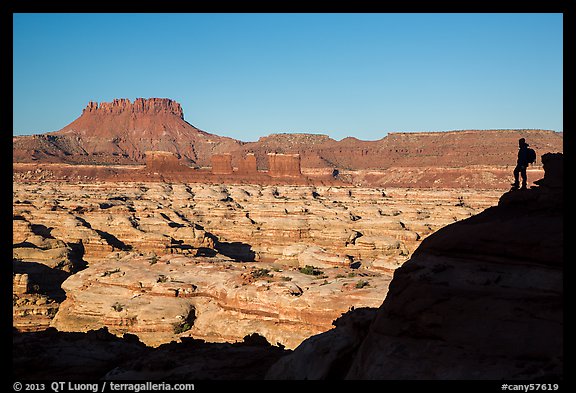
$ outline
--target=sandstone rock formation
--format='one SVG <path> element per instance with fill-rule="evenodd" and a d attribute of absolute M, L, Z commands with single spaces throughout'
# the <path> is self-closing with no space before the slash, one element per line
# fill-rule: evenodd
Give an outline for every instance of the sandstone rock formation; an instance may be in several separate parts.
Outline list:
<path fill-rule="evenodd" d="M 392 272 L 401 265 L 424 238 L 441 227 L 474 214 L 496 203 L 499 193 L 493 191 L 447 190 L 369 189 L 342 187 L 175 184 L 142 182 L 102 183 L 15 182 L 13 199 L 14 267 L 18 283 L 26 274 L 30 281 L 39 285 L 39 291 L 15 292 L 15 327 L 28 331 L 45 329 L 58 310 L 58 329 L 86 331 L 106 326 L 115 333 L 133 332 L 147 343 L 157 345 L 176 338 L 171 318 L 189 315 L 194 308 L 197 321 L 188 334 L 214 341 L 234 341 L 256 331 L 271 341 L 293 347 L 307 337 L 330 328 L 333 320 L 351 307 L 376 306 L 381 303 Z M 193 284 L 202 290 L 202 296 L 182 297 L 185 287 L 157 292 L 158 288 L 173 285 L 174 280 Z M 28 296 L 45 296 L 51 310 L 37 308 L 31 313 L 22 299 Z M 269 270 L 263 280 L 244 280 L 249 268 Z M 310 276 L 298 270 L 311 267 L 324 273 Z M 132 305 L 121 313 L 112 307 L 115 303 L 126 305 L 128 300 Z M 209 326 L 215 314 L 225 326 Z M 204 275 L 199 272 L 212 272 L 201 286 L 198 280 Z M 331 304 L 317 308 L 318 299 L 330 300 Z M 241 314 L 245 322 L 229 322 Z M 53 275 L 51 287 L 42 279 Z M 166 276 L 166 282 L 154 283 L 161 275 Z M 157 272 L 161 265 L 172 270 Z M 151 306 L 142 308 L 142 298 Z M 150 288 L 139 286 L 149 281 Z M 67 301 L 57 310 L 66 295 Z"/>
<path fill-rule="evenodd" d="M 290 355 L 283 358 L 270 369 L 267 377 L 273 379 L 462 379 L 557 380 L 563 378 L 563 191 L 557 170 L 563 167 L 561 154 L 546 154 L 542 157 L 546 174 L 539 186 L 525 191 L 511 191 L 502 195 L 499 205 L 472 217 L 445 227 L 425 239 L 409 260 L 396 270 L 385 301 L 375 313 L 364 311 L 347 317 L 331 331 L 309 338 Z"/>
<path fill-rule="evenodd" d="M 211 159 L 212 174 L 221 175 L 229 175 L 233 173 L 232 163 L 230 154 L 226 153 L 227 154 L 223 154 L 213 155 Z"/>
<path fill-rule="evenodd" d="M 127 112 L 134 114 L 140 113 L 144 114 L 165 113 L 177 116 L 181 119 L 184 119 L 183 111 L 180 104 L 170 99 L 153 98 L 149 99 L 137 98 L 133 104 L 127 99 L 115 99 L 110 103 L 103 102 L 99 104 L 96 102 L 90 101 L 87 106 L 83 111 L 83 114 L 86 113 L 98 115 L 119 114 Z"/>
<path fill-rule="evenodd" d="M 173 153 L 164 151 L 145 151 L 145 157 L 146 169 L 162 173 L 171 172 L 178 172 L 183 170 L 182 165 L 179 160 L 177 156 Z"/>
<path fill-rule="evenodd" d="M 223 185 L 143 183 L 27 183 L 15 182 L 14 187 L 14 252 L 16 258 L 29 257 L 36 261 L 42 261 L 57 255 L 83 259 L 88 262 L 96 261 L 115 251 L 134 251 L 150 253 L 186 253 L 194 255 L 205 249 L 211 249 L 237 260 L 250 261 L 273 261 L 286 256 L 285 249 L 297 245 L 319 247 L 324 253 L 378 268 L 393 269 L 405 261 L 421 240 L 442 226 L 473 215 L 496 202 L 498 193 L 494 191 L 475 192 L 468 190 L 449 191 L 445 190 L 364 189 L 349 187 Z M 42 233 L 53 238 L 41 237 Z"/>
<path fill-rule="evenodd" d="M 273 177 L 297 177 L 301 176 L 300 159 L 299 154 L 286 154 L 268 153 L 268 173 Z"/>
<path fill-rule="evenodd" d="M 61 285 L 67 296 L 50 325 L 61 331 L 87 331 L 106 326 L 110 332 L 120 335 L 127 333 L 136 334 L 146 345 L 155 346 L 185 337 L 201 338 L 213 342 L 235 342 L 252 333 L 258 333 L 273 342 L 293 349 L 307 337 L 327 330 L 335 318 L 353 306 L 375 306 L 380 303 L 391 275 L 334 268 L 321 270 L 319 274 L 307 274 L 302 271 L 266 264 L 238 264 L 226 258 L 168 256 L 152 259 L 130 254 L 118 260 L 109 258 L 70 277 Z M 356 287 L 358 281 L 365 284 Z"/>
<path fill-rule="evenodd" d="M 80 117 L 62 129 L 57 131 L 30 137 L 14 137 L 14 161 L 27 162 L 33 161 L 64 162 L 78 164 L 102 164 L 143 162 L 146 151 L 164 151 L 174 153 L 182 158 L 186 163 L 204 166 L 209 165 L 211 155 L 234 150 L 241 142 L 232 139 L 211 134 L 198 129 L 184 120 L 183 111 L 179 103 L 166 98 L 137 98 L 133 103 L 127 99 L 116 99 L 109 103 L 100 103 L 90 102 L 83 111 Z"/>
<path fill-rule="evenodd" d="M 253 175 L 257 173 L 257 164 L 255 156 L 253 153 L 248 153 L 245 157 L 238 159 L 238 167 L 237 172 L 242 175 Z"/>

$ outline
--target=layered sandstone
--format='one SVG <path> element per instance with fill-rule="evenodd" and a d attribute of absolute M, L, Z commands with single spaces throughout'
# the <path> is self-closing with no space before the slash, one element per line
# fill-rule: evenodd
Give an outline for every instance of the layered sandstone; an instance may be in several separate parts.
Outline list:
<path fill-rule="evenodd" d="M 237 172 L 242 175 L 254 176 L 258 171 L 257 167 L 257 163 L 255 155 L 253 153 L 249 153 L 244 157 L 239 159 L 238 162 Z"/>
<path fill-rule="evenodd" d="M 109 258 L 70 277 L 61 285 L 68 295 L 50 325 L 61 331 L 89 331 L 105 326 L 113 333 L 120 335 L 127 333 L 135 334 L 146 344 L 156 346 L 183 337 L 201 338 L 213 342 L 235 342 L 254 332 L 266 337 L 269 341 L 293 348 L 306 338 L 328 329 L 335 318 L 353 306 L 374 306 L 381 302 L 390 278 L 388 274 L 368 273 L 358 274 L 347 268 L 323 268 L 321 276 L 309 275 L 297 270 L 266 264 L 237 264 L 229 259 L 216 257 L 187 257 L 166 255 L 160 258 L 142 257 L 131 254 L 119 259 Z M 356 284 L 360 281 L 364 283 L 361 288 Z"/>
<path fill-rule="evenodd" d="M 358 262 L 375 268 L 392 269 L 400 265 L 426 236 L 445 225 L 470 216 L 495 203 L 498 193 L 493 191 L 475 192 L 468 190 L 441 190 L 419 191 L 407 189 L 367 189 L 348 187 L 221 185 L 142 183 L 52 183 L 38 184 L 15 183 L 14 214 L 15 257 L 43 261 L 53 258 L 81 258 L 91 261 L 103 258 L 111 252 L 136 250 L 142 252 L 195 254 L 204 249 L 212 249 L 236 259 L 246 261 L 273 261 L 279 259 L 289 261 L 294 253 L 291 249 L 301 250 L 307 256 L 315 246 L 313 254 L 319 259 L 319 252 L 326 254 L 325 261 L 333 260 L 332 256 L 344 261 Z"/>
<path fill-rule="evenodd" d="M 262 270 L 263 264 L 240 264 L 218 257 L 214 259 L 164 255 L 158 258 L 127 253 L 123 264 L 95 265 L 84 271 L 88 292 L 72 291 L 80 297 L 90 297 L 107 287 L 111 297 L 102 296 L 92 299 L 94 310 L 99 308 L 113 315 L 105 320 L 117 334 L 142 328 L 154 313 L 159 298 L 171 299 L 170 313 L 178 302 L 195 301 L 193 310 L 187 307 L 179 308 L 189 314 L 175 314 L 174 323 L 183 331 L 187 322 L 192 328 L 177 334 L 181 341 L 150 348 L 145 346 L 132 334 L 111 335 L 106 329 L 90 330 L 85 333 L 59 332 L 53 329 L 34 333 L 14 332 L 13 370 L 17 378 L 53 379 L 57 378 L 156 380 L 179 379 L 323 379 L 488 379 L 546 381 L 554 382 L 563 378 L 563 312 L 562 308 L 563 220 L 562 154 L 546 154 L 542 158 L 546 175 L 531 190 L 508 192 L 501 196 L 499 204 L 469 218 L 444 227 L 425 239 L 409 261 L 396 271 L 381 308 L 357 307 L 344 313 L 333 322 L 334 328 L 306 340 L 292 352 L 273 346 L 257 334 L 235 339 L 236 343 L 209 343 L 187 337 L 207 309 L 197 306 L 205 295 L 209 303 L 240 305 L 245 300 L 243 311 L 228 309 L 241 327 L 258 314 L 265 319 L 275 319 L 287 308 L 264 309 L 266 302 L 277 302 L 285 296 L 276 291 L 284 287 L 295 300 L 338 282 L 342 290 L 358 294 L 371 286 L 358 285 L 357 277 L 374 284 L 374 276 L 356 276 L 346 284 L 341 274 L 327 273 L 328 284 L 288 268 L 271 265 L 269 271 Z M 20 295 L 29 288 L 25 274 L 19 272 L 13 278 Z M 297 281 L 282 279 L 299 275 L 310 278 L 310 287 L 291 287 Z M 67 318 L 97 318 L 97 314 L 78 309 Z M 238 287 L 214 284 L 225 277 L 242 280 Z M 397 198 L 414 193 L 422 197 L 416 190 L 386 190 Z M 471 199 L 459 199 L 458 207 L 483 200 L 476 194 Z M 226 191 L 204 189 L 205 194 L 222 197 Z M 366 200 L 370 193 L 357 189 L 356 197 Z M 298 256 L 297 246 L 286 251 L 286 256 Z M 140 306 L 143 311 L 141 319 L 131 317 Z M 192 261 L 198 265 L 200 274 L 192 275 Z M 304 315 L 305 309 L 295 309 L 291 316 Z M 269 291 L 275 295 L 264 301 L 263 293 Z M 208 283 L 206 279 L 214 275 L 219 278 Z M 241 194 L 236 190 L 232 195 L 239 200 Z"/>
<path fill-rule="evenodd" d="M 211 168 L 212 174 L 221 175 L 231 175 L 233 172 L 232 163 L 230 154 L 219 154 L 217 155 L 213 155 L 211 159 L 212 169 Z"/>
<path fill-rule="evenodd" d="M 154 313 L 145 308 L 129 307 L 134 314 L 125 315 L 111 308 L 114 303 L 124 304 L 146 280 L 151 282 L 163 275 L 170 282 L 190 282 L 197 287 L 204 287 L 203 298 L 185 299 L 185 306 L 205 316 L 197 319 L 191 334 L 211 340 L 239 340 L 254 329 L 272 341 L 294 346 L 307 337 L 330 328 L 332 320 L 350 307 L 375 306 L 381 302 L 392 271 L 402 265 L 421 241 L 442 226 L 473 215 L 496 202 L 498 193 L 445 190 L 376 189 L 344 187 L 176 184 L 141 182 L 108 183 L 92 182 L 37 183 L 15 182 L 13 202 L 14 218 L 14 270 L 34 280 L 57 273 L 51 298 L 57 307 L 67 289 L 65 308 L 59 310 L 59 328 L 88 330 L 106 326 L 116 333 L 131 332 L 138 334 L 148 343 L 160 344 L 176 337 L 166 310 L 174 309 L 172 320 L 182 313 L 181 297 L 174 299 L 175 292 L 184 293 L 184 287 L 160 293 L 155 289 L 139 296 L 165 312 Z M 258 281 L 243 286 L 247 267 L 270 271 L 263 276 L 274 282 Z M 313 280 L 298 270 L 310 267 L 324 271 Z M 199 278 L 209 265 L 214 270 L 201 285 L 186 273 Z M 316 307 L 317 299 L 329 299 L 332 306 Z M 224 321 L 235 329 L 209 325 L 216 320 Z M 74 322 L 74 317 L 89 314 L 89 323 Z M 146 278 L 161 266 L 171 269 Z M 237 315 L 244 315 L 245 323 L 232 322 Z M 25 325 L 34 326 L 34 318 L 28 315 Z M 261 264 L 237 267 L 239 262 Z M 126 266 L 138 266 L 127 275 Z M 110 286 L 114 279 L 128 280 Z M 261 308 L 256 308 L 255 299 L 260 299 Z M 173 284 L 156 283 L 155 288 Z M 38 330 L 48 325 L 43 319 Z M 79 272 L 87 263 L 89 268 Z M 170 262 L 160 265 L 159 260 Z M 44 270 L 30 269 L 41 266 Z"/>
<path fill-rule="evenodd" d="M 502 130 L 470 130 L 435 132 L 418 132 L 390 133 L 377 141 L 365 141 L 350 137 L 336 141 L 324 135 L 296 134 L 276 134 L 239 146 L 241 150 L 254 152 L 259 160 L 264 160 L 265 153 L 274 152 L 288 154 L 300 154 L 303 168 L 331 167 L 340 170 L 384 170 L 397 167 L 439 168 L 453 168 L 486 166 L 499 167 L 510 165 L 515 166 L 518 140 L 523 137 L 540 155 L 546 152 L 563 152 L 563 134 L 548 130 L 510 129 Z"/>

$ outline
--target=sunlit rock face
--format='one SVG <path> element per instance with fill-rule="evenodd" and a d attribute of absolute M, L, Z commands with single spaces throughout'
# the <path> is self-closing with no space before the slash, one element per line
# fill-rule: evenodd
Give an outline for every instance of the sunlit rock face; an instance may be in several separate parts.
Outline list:
<path fill-rule="evenodd" d="M 497 202 L 498 193 L 494 191 L 381 189 L 346 187 L 175 184 L 143 182 L 40 183 L 14 182 L 14 269 L 17 274 L 19 292 L 15 293 L 14 314 L 19 316 L 18 327 L 34 330 L 44 329 L 51 324 L 61 330 L 85 331 L 106 326 L 115 334 L 134 333 L 148 344 L 156 345 L 187 335 L 214 341 L 235 341 L 257 331 L 271 341 L 293 348 L 307 337 L 331 329 L 333 320 L 352 307 L 377 307 L 384 299 L 393 271 L 403 264 L 422 240 L 441 227 L 470 216 Z M 24 297 L 45 296 L 50 304 L 50 311 L 24 312 Z M 58 276 L 50 285 L 39 268 Z M 178 322 L 188 325 L 186 331 L 179 331 Z M 23 284 L 27 279 L 39 286 Z"/>

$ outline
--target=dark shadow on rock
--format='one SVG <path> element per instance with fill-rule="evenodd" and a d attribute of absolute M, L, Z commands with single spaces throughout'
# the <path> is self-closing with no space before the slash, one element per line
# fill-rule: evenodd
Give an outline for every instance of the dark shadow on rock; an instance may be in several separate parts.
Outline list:
<path fill-rule="evenodd" d="M 111 246 L 119 250 L 124 251 L 130 251 L 132 248 L 132 246 L 126 244 L 117 238 L 113 235 L 107 232 L 99 230 L 95 230 L 98 234 L 100 236 Z"/>
<path fill-rule="evenodd" d="M 281 358 L 274 364 L 270 368 L 266 374 L 265 379 L 273 380 L 343 380 L 356 357 L 359 347 L 367 335 L 371 324 L 376 316 L 378 309 L 370 307 L 352 308 L 332 322 L 335 328 L 323 333 L 310 337 L 302 342 L 294 351 Z"/>
<path fill-rule="evenodd" d="M 40 249 L 38 246 L 32 243 L 27 241 L 23 241 L 23 242 L 13 244 L 13 248 L 29 248 Z"/>
<path fill-rule="evenodd" d="M 108 332 L 107 327 L 85 333 L 75 332 L 60 332 L 53 328 L 41 332 L 25 333 L 13 332 L 13 377 L 17 380 L 190 380 L 262 380 L 266 371 L 273 363 L 290 352 L 282 348 L 270 345 L 264 338 L 256 334 L 246 336 L 243 342 L 235 343 L 208 343 L 202 340 L 183 337 L 180 342 L 172 342 L 155 348 L 149 347 L 139 341 L 138 337 L 130 334 L 118 337 Z"/>
<path fill-rule="evenodd" d="M 68 245 L 72 251 L 70 258 L 73 264 L 74 269 L 71 273 L 75 273 L 84 269 L 87 268 L 88 264 L 83 258 L 85 254 L 85 248 L 81 240 L 77 243 L 68 243 Z"/>
<path fill-rule="evenodd" d="M 240 242 L 219 242 L 215 244 L 215 248 L 219 253 L 235 260 L 239 262 L 254 262 L 256 254 L 252 249 L 252 245 Z"/>
<path fill-rule="evenodd" d="M 61 288 L 61 284 L 71 275 L 71 273 L 36 262 L 30 262 L 17 260 L 13 260 L 13 273 L 20 274 L 28 274 L 30 292 L 46 295 L 50 298 L 55 300 L 58 302 L 62 302 L 66 297 L 65 291 Z"/>
<path fill-rule="evenodd" d="M 51 235 L 51 231 L 55 228 L 49 228 L 44 225 L 40 224 L 31 224 L 31 231 L 36 235 L 37 235 L 41 236 L 45 238 L 53 239 L 55 238 Z"/>
<path fill-rule="evenodd" d="M 251 245 L 246 243 L 238 242 L 224 242 L 219 240 L 217 236 L 209 232 L 205 232 L 205 236 L 213 241 L 214 245 L 214 249 L 219 253 L 232 259 L 238 262 L 254 262 L 255 260 L 256 254 L 253 250 Z M 205 256 L 214 256 L 215 255 L 208 255 L 211 253 L 207 251 L 209 249 L 203 248 L 204 251 L 207 255 Z M 199 228 L 203 229 L 202 227 Z"/>
<path fill-rule="evenodd" d="M 205 247 L 201 247 L 197 249 L 196 256 L 205 257 L 213 257 L 217 255 L 217 252 L 213 249 Z"/>
<path fill-rule="evenodd" d="M 352 269 L 359 269 L 361 266 L 361 261 L 355 261 L 351 263 L 350 263 L 349 267 Z"/>

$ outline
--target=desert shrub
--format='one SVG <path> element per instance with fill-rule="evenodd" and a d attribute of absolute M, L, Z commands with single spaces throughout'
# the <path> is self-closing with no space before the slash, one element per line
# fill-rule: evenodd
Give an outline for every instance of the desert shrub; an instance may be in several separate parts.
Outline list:
<path fill-rule="evenodd" d="M 163 283 L 168 281 L 168 277 L 164 275 L 160 275 L 157 280 L 157 283 Z"/>
<path fill-rule="evenodd" d="M 193 327 L 188 323 L 189 322 L 183 321 L 181 322 L 177 322 L 173 324 L 173 330 L 175 334 L 179 334 L 189 330 Z"/>
<path fill-rule="evenodd" d="M 260 269 L 256 269 L 251 271 L 250 273 L 253 278 L 262 278 L 267 277 L 269 278 L 274 277 L 270 274 L 270 270 L 269 269 L 261 268 Z"/>
<path fill-rule="evenodd" d="M 323 271 L 320 270 L 310 265 L 306 265 L 305 267 L 299 268 L 299 271 L 304 274 L 318 276 L 323 274 Z"/>
<path fill-rule="evenodd" d="M 119 273 L 121 270 L 118 268 L 117 268 L 113 270 L 110 270 L 103 272 L 101 276 L 103 277 L 110 276 L 114 273 Z"/>
<path fill-rule="evenodd" d="M 368 281 L 364 280 L 361 280 L 356 283 L 355 288 L 360 289 L 370 285 Z"/>

